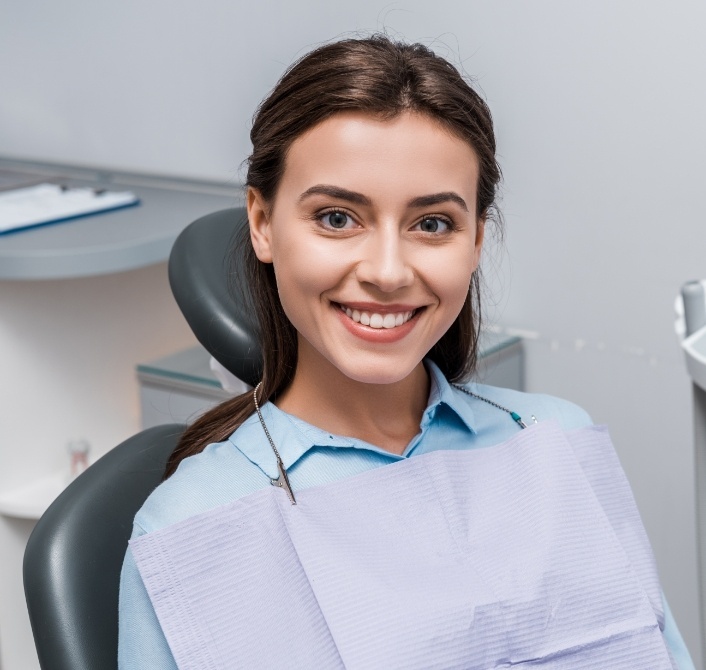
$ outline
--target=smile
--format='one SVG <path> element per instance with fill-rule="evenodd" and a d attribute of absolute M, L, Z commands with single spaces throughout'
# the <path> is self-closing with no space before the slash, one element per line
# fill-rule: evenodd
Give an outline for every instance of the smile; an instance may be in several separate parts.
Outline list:
<path fill-rule="evenodd" d="M 417 310 L 413 310 L 395 313 L 387 313 L 383 314 L 370 311 L 360 311 L 341 304 L 338 306 L 347 316 L 355 322 L 376 329 L 392 329 L 401 326 L 407 322 L 413 317 Z"/>

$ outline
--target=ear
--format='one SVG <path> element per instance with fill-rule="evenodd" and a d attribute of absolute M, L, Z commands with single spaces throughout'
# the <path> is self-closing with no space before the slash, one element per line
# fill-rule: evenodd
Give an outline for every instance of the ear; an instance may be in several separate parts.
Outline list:
<path fill-rule="evenodd" d="M 475 246 L 473 255 L 474 261 L 474 269 L 478 266 L 480 259 L 485 230 L 486 216 L 482 216 L 477 219 L 476 226 Z"/>
<path fill-rule="evenodd" d="M 258 190 L 249 186 L 247 193 L 247 211 L 251 240 L 256 256 L 261 262 L 268 263 L 272 263 L 271 235 L 271 228 L 269 218 L 269 209 L 264 199 Z"/>

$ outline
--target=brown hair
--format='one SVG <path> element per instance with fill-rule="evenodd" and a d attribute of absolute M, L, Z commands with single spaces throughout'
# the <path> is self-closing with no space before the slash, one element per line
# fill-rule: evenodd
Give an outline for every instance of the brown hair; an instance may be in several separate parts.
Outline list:
<path fill-rule="evenodd" d="M 501 175 L 495 156 L 495 141 L 489 108 L 454 66 L 423 45 L 395 42 L 382 34 L 363 39 L 348 39 L 319 47 L 291 66 L 256 111 L 250 136 L 254 150 L 248 160 L 246 184 L 258 190 L 267 203 L 273 203 L 285 168 L 288 149 L 300 135 L 332 115 L 345 111 L 361 111 L 389 120 L 406 110 L 422 113 L 437 121 L 473 147 L 479 162 L 476 215 L 484 220 L 499 219 L 495 206 L 496 189 Z M 243 253 L 245 280 L 250 290 L 263 349 L 264 369 L 259 396 L 262 402 L 276 398 L 292 381 L 297 363 L 297 333 L 283 311 L 278 295 L 273 267 L 258 260 L 250 242 L 247 226 L 242 226 L 235 252 Z M 457 319 L 428 354 L 450 381 L 466 380 L 475 369 L 480 321 L 480 278 L 477 270 L 473 276 L 468 296 Z M 223 441 L 254 412 L 252 393 L 246 393 L 225 402 L 205 414 L 187 429 L 169 461 L 165 476 L 171 475 L 183 458 L 201 452 L 209 443 Z"/>

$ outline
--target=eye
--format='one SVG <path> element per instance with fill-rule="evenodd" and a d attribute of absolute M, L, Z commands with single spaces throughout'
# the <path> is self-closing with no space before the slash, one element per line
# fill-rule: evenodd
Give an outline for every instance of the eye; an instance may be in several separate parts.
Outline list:
<path fill-rule="evenodd" d="M 423 232 L 428 233 L 442 233 L 446 232 L 452 228 L 450 222 L 443 218 L 430 216 L 424 218 L 416 224 L 416 227 Z"/>
<path fill-rule="evenodd" d="M 336 229 L 343 229 L 351 227 L 354 222 L 351 216 L 341 211 L 330 211 L 325 213 L 320 216 L 320 220 L 327 226 Z"/>

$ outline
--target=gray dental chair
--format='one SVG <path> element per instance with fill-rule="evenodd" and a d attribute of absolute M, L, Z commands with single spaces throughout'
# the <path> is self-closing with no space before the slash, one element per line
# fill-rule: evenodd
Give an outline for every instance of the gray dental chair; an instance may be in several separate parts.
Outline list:
<path fill-rule="evenodd" d="M 24 586 L 31 624 L 42 670 L 112 670 L 117 668 L 119 576 L 135 513 L 162 479 L 166 463 L 185 427 L 174 423 L 145 430 L 115 447 L 75 480 L 52 504 L 36 525 L 27 545 L 24 558 Z M 248 316 L 247 293 L 228 290 L 231 279 L 240 275 L 239 261 L 230 264 L 228 252 L 234 237 L 246 222 L 245 209 L 229 209 L 210 214 L 189 225 L 176 240 L 169 259 L 169 276 L 172 290 L 180 308 L 199 341 L 223 365 L 237 376 L 253 386 L 260 377 L 261 360 L 254 327 Z"/>

